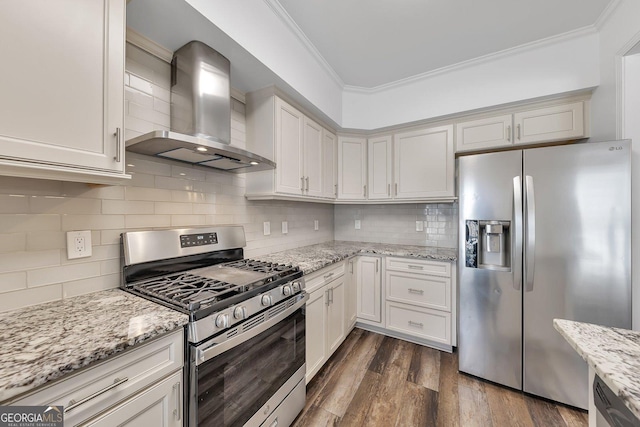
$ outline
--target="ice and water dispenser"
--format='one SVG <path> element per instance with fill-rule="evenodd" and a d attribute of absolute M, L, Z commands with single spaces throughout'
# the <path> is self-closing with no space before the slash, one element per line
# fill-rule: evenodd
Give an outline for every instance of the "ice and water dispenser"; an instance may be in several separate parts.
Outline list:
<path fill-rule="evenodd" d="M 511 221 L 486 220 L 466 220 L 465 255 L 465 263 L 466 267 L 510 271 L 511 249 L 511 237 L 510 239 Z"/>

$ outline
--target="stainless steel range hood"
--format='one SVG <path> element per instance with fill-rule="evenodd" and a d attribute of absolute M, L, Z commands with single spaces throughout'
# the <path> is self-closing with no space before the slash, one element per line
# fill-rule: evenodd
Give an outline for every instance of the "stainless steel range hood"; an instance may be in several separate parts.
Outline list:
<path fill-rule="evenodd" d="M 238 173 L 266 170 L 275 168 L 275 162 L 230 144 L 230 86 L 229 79 L 230 63 L 226 58 L 202 42 L 192 41 L 174 52 L 172 64 L 171 113 L 171 131 L 157 130 L 126 141 L 126 147 L 128 151 L 165 158 L 202 166 Z"/>

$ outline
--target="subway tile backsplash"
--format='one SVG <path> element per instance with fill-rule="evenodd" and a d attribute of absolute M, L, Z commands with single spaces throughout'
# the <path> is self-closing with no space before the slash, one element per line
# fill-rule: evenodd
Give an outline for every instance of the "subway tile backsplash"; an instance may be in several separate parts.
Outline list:
<path fill-rule="evenodd" d="M 457 236 L 458 204 L 410 204 L 388 205 L 335 205 L 335 240 L 374 242 L 452 248 L 457 248 Z M 423 231 L 416 231 L 416 221 L 422 222 Z M 355 229 L 355 220 L 360 220 L 361 229 Z"/>
<path fill-rule="evenodd" d="M 0 312 L 120 286 L 120 233 L 133 230 L 236 224 L 243 225 L 247 241 L 245 256 L 249 257 L 337 239 L 342 240 L 456 247 L 457 205 L 441 204 L 377 205 L 356 206 L 277 201 L 248 201 L 244 198 L 246 178 L 242 176 L 126 152 L 127 172 L 133 176 L 128 183 L 112 186 L 0 176 Z M 170 69 L 169 64 L 127 44 L 127 73 L 125 77 L 125 138 L 129 139 L 151 130 L 170 129 L 169 100 Z M 66 252 L 66 232 L 73 230 L 92 230 L 92 254 L 90 258 L 68 260 Z M 231 136 L 233 146 L 246 147 L 245 105 L 232 99 Z M 268 220 L 271 224 L 271 235 L 263 236 L 263 224 Z M 281 221 L 288 221 L 288 235 L 281 234 Z M 415 223 L 423 220 L 424 232 L 415 232 Z M 361 230 L 354 230 L 354 219 L 361 219 Z M 314 232 L 314 220 L 319 220 L 319 230 Z"/>

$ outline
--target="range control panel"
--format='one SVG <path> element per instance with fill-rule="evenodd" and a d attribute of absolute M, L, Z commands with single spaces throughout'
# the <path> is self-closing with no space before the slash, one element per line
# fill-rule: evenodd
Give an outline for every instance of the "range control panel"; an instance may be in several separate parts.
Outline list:
<path fill-rule="evenodd" d="M 202 233 L 200 234 L 196 234 L 180 235 L 180 244 L 182 248 L 200 246 L 214 244 L 218 244 L 217 233 Z"/>

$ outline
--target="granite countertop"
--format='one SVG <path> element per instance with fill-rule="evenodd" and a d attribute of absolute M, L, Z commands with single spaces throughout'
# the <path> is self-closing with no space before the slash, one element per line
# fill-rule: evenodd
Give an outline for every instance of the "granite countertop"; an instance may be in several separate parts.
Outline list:
<path fill-rule="evenodd" d="M 595 371 L 632 412 L 635 416 L 640 418 L 640 331 L 634 331 L 560 319 L 554 319 L 554 326 L 576 351 Z"/>
<path fill-rule="evenodd" d="M 452 249 L 407 245 L 341 241 L 332 241 L 298 248 L 256 257 L 259 260 L 283 264 L 297 265 L 305 274 L 309 274 L 322 268 L 350 257 L 357 254 L 373 254 L 403 257 L 410 257 L 438 261 L 453 262 L 457 260 L 457 249 Z"/>
<path fill-rule="evenodd" d="M 188 316 L 118 289 L 112 289 L 0 314 L 0 323 L 3 329 L 3 343 L 0 347 L 0 404 L 21 394 L 94 362 L 104 359 L 157 336 L 183 327 L 188 321 Z"/>

